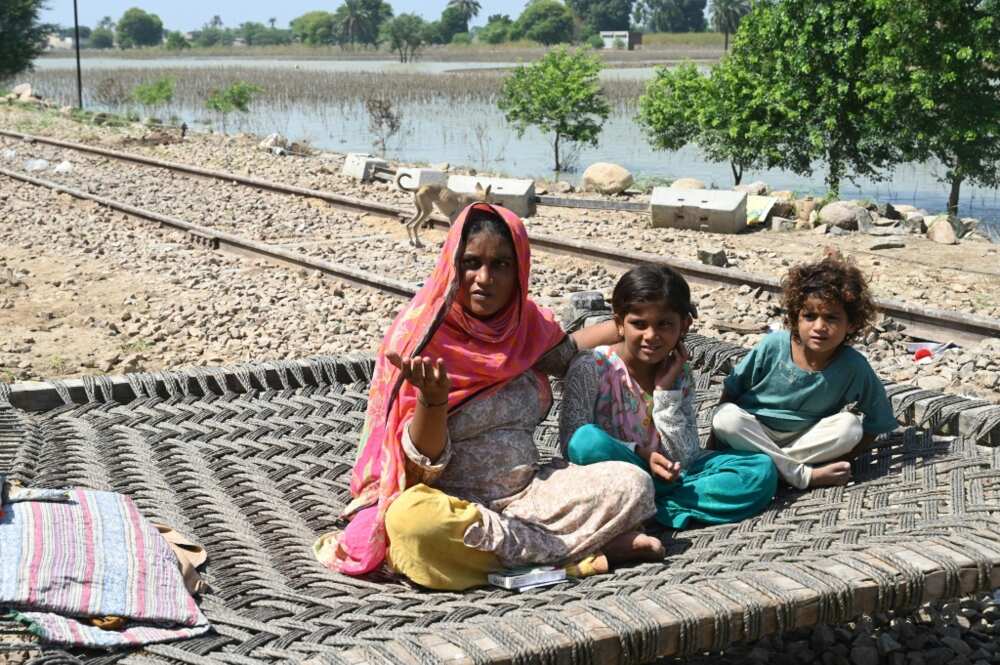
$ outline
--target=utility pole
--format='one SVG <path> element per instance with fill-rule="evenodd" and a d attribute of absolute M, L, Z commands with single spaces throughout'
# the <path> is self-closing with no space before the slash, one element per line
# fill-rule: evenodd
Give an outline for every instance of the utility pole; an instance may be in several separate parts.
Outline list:
<path fill-rule="evenodd" d="M 75 36 L 76 63 L 78 98 L 78 109 L 83 110 L 82 91 L 82 78 L 81 71 L 80 48 L 80 35 L 77 4 L 77 0 L 73 0 L 74 12 Z"/>

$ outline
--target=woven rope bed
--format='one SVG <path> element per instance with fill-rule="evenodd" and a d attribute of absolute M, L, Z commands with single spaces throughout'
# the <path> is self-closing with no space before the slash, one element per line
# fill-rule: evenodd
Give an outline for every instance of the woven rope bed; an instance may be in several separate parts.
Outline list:
<path fill-rule="evenodd" d="M 855 462 L 855 484 L 806 493 L 783 489 L 769 511 L 743 523 L 667 534 L 669 557 L 661 563 L 646 564 L 523 594 L 487 588 L 461 593 L 431 592 L 392 580 L 348 578 L 330 573 L 313 560 L 310 547 L 316 535 L 333 527 L 348 496 L 348 481 L 363 417 L 371 360 L 316 358 L 232 367 L 54 382 L 14 391 L 0 383 L 0 469 L 35 487 L 75 485 L 119 491 L 133 497 L 144 514 L 194 536 L 210 552 L 205 577 L 214 590 L 200 601 L 217 634 L 181 643 L 149 647 L 126 655 L 97 653 L 49 654 L 46 663 L 77 657 L 84 662 L 167 663 L 648 663 L 662 656 L 718 650 L 735 641 L 814 624 L 843 622 L 865 612 L 902 609 L 1000 586 L 1000 449 L 977 446 L 974 435 L 948 439 L 914 428 L 901 429 Z M 719 392 L 720 371 L 745 350 L 691 335 L 703 435 Z M 545 456 L 555 453 L 557 405 L 535 438 Z M 963 406 L 943 396 L 929 419 L 951 417 Z M 996 426 L 992 411 L 981 426 Z"/>

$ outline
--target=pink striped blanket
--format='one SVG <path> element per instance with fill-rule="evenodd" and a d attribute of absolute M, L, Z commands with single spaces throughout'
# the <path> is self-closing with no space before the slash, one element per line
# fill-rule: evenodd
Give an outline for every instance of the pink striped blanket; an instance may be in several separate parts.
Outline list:
<path fill-rule="evenodd" d="M 185 587 L 174 555 L 165 539 L 143 518 L 129 497 L 109 492 L 73 490 L 67 503 L 30 501 L 7 504 L 0 520 L 0 615 L 8 610 L 42 639 L 51 643 L 92 648 L 114 648 L 177 640 L 200 635 L 210 630 L 210 625 Z M 90 617 L 120 616 L 126 620 L 122 630 L 107 630 L 91 625 Z"/>

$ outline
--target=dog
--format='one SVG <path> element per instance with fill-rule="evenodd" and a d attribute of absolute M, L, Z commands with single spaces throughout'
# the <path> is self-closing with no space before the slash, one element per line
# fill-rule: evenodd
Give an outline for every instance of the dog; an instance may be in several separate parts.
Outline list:
<path fill-rule="evenodd" d="M 405 187 L 402 183 L 403 178 L 413 178 L 412 174 L 404 171 L 396 175 L 395 184 L 400 190 L 413 193 L 416 213 L 405 221 L 408 238 L 411 245 L 418 248 L 423 247 L 417 234 L 422 223 L 431 226 L 429 219 L 435 207 L 452 222 L 461 211 L 469 205 L 479 202 L 493 203 L 491 192 L 492 184 L 483 189 L 477 181 L 475 193 L 467 194 L 454 192 L 444 185 L 430 184 L 414 188 Z"/>

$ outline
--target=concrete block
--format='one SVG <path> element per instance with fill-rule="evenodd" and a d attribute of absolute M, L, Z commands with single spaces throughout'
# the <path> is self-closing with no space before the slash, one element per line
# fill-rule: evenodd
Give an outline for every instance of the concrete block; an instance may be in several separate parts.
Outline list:
<path fill-rule="evenodd" d="M 746 228 L 747 212 L 747 193 L 724 190 L 690 190 L 662 187 L 655 187 L 651 196 L 650 209 L 653 227 L 690 229 L 721 233 L 736 233 Z"/>
<path fill-rule="evenodd" d="M 441 170 L 426 168 L 419 168 L 401 167 L 397 169 L 397 178 L 402 174 L 408 174 L 409 178 L 403 178 L 402 185 L 408 189 L 418 188 L 427 185 L 431 185 L 448 186 L 448 174 Z"/>
<path fill-rule="evenodd" d="M 349 153 L 345 159 L 342 169 L 342 175 L 349 176 L 364 182 L 372 180 L 374 168 L 377 166 L 385 167 L 389 166 L 386 161 L 363 153 Z"/>
<path fill-rule="evenodd" d="M 534 179 L 519 179 L 495 178 L 476 176 L 453 175 L 448 178 L 448 186 L 453 192 L 470 194 L 474 192 L 477 182 L 485 189 L 488 185 L 492 185 L 491 193 L 492 202 L 507 208 L 522 218 L 533 216 L 536 212 L 535 189 Z"/>

